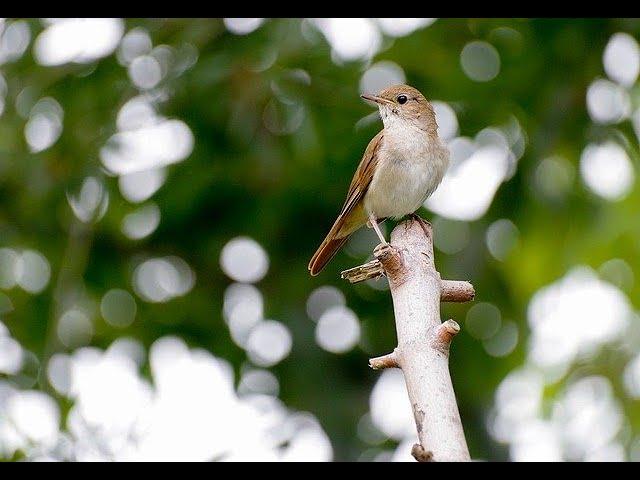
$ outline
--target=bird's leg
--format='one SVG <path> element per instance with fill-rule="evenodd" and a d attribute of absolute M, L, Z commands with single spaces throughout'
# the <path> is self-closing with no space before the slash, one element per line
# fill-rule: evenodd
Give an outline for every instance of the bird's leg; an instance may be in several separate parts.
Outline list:
<path fill-rule="evenodd" d="M 379 227 L 376 219 L 374 215 L 373 214 L 369 214 L 369 220 L 367 224 L 369 227 L 374 229 L 377 235 L 381 241 L 383 245 L 388 245 L 388 242 L 386 240 Z"/>

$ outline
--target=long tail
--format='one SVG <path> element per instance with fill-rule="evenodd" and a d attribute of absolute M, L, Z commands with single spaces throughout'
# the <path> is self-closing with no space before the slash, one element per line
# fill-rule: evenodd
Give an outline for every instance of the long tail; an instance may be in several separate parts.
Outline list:
<path fill-rule="evenodd" d="M 316 276 L 333 257 L 349 238 L 349 234 L 341 238 L 335 238 L 331 231 L 330 232 L 315 253 L 310 261 L 308 268 L 312 276 Z"/>
<path fill-rule="evenodd" d="M 345 215 L 343 214 L 339 215 L 331 229 L 309 262 L 308 268 L 312 276 L 317 275 L 322 269 L 333 257 L 337 252 L 346 242 L 351 234 L 367 223 L 367 217 L 362 205 L 358 205 Z"/>

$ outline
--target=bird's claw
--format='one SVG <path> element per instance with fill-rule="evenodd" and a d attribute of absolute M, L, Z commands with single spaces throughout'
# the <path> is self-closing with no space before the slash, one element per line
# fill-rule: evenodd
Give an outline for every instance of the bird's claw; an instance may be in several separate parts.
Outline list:
<path fill-rule="evenodd" d="M 378 258 L 383 255 L 385 251 L 392 248 L 392 247 L 388 242 L 384 242 L 377 245 L 374 249 L 374 255 L 377 259 Z"/>

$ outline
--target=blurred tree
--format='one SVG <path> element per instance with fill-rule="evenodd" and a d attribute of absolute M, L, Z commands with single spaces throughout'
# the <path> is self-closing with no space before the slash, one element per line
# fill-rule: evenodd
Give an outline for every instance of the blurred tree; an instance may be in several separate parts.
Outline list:
<path fill-rule="evenodd" d="M 365 260 L 377 240 L 371 232 L 358 233 L 319 277 L 310 278 L 305 265 L 335 216 L 366 142 L 382 125 L 358 94 L 404 80 L 435 100 L 441 131 L 450 141 L 453 161 L 448 177 L 422 213 L 435 224 L 438 269 L 445 278 L 471 279 L 477 290 L 476 305 L 443 305 L 443 318 L 454 317 L 462 326 L 451 356 L 452 375 L 472 456 L 483 459 L 640 459 L 640 376 L 638 322 L 640 247 L 638 166 L 640 23 L 637 19 L 92 19 L 3 20 L 0 24 L 0 408 L 0 452 L 6 458 L 96 458 L 82 449 L 78 417 L 112 427 L 116 422 L 93 402 L 100 387 L 82 380 L 101 373 L 107 386 L 126 384 L 144 400 L 149 378 L 159 393 L 168 384 L 163 354 L 185 359 L 179 375 L 229 375 L 218 359 L 228 360 L 239 395 L 258 405 L 275 395 L 287 406 L 294 430 L 312 431 L 304 445 L 322 446 L 325 431 L 333 448 L 314 457 L 301 446 L 291 458 L 390 459 L 398 442 L 412 441 L 410 410 L 394 372 L 376 373 L 366 367 L 368 355 L 386 353 L 395 343 L 391 302 L 384 281 L 347 288 L 339 279 L 339 271 Z M 86 370 L 105 350 L 136 361 L 120 370 Z M 59 429 L 70 431 L 75 450 L 39 445 Z M 215 450 L 198 450 L 198 433 L 185 429 L 194 458 L 216 457 Z M 182 391 L 216 400 L 191 384 Z M 401 444 L 394 458 L 403 459 L 409 450 Z M 107 458 L 123 458 L 110 443 Z M 198 358 L 210 367 L 197 370 Z M 42 389 L 48 396 L 28 395 Z"/>

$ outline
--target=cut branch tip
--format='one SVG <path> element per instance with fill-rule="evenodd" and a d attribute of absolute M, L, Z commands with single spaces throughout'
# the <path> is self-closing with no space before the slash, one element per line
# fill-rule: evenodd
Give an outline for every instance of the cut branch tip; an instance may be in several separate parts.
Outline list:
<path fill-rule="evenodd" d="M 388 368 L 400 368 L 398 361 L 397 355 L 397 351 L 395 348 L 394 351 L 388 354 L 379 357 L 371 358 L 369 361 L 369 365 L 372 369 L 377 370 Z"/>
<path fill-rule="evenodd" d="M 447 352 L 450 344 L 454 336 L 459 333 L 460 327 L 458 323 L 451 319 L 449 319 L 436 327 L 434 342 L 434 346 L 440 350 L 440 351 Z"/>

